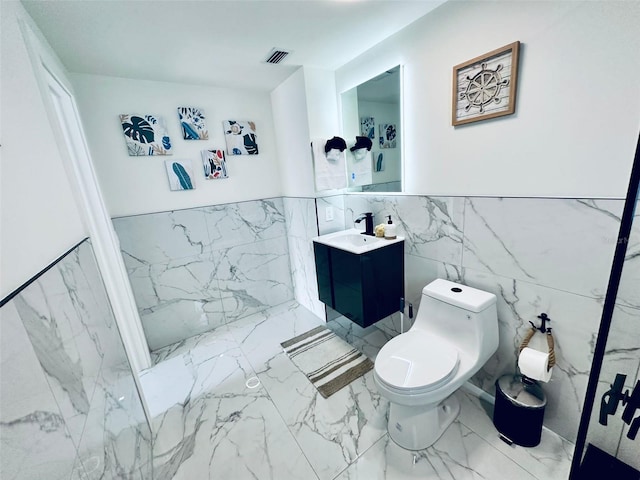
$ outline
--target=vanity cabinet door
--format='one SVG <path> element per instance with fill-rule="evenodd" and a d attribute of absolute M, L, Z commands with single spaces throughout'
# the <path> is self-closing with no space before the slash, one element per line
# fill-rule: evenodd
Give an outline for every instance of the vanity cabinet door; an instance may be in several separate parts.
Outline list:
<path fill-rule="evenodd" d="M 324 245 L 313 242 L 314 252 L 319 296 L 319 300 L 333 308 L 334 304 L 331 274 L 330 257 L 329 247 Z"/>
<path fill-rule="evenodd" d="M 332 248 L 330 253 L 331 255 L 331 269 L 333 277 L 333 286 L 334 304 L 333 308 L 349 319 L 359 324 L 363 323 L 364 317 L 362 270 L 361 265 L 362 255 L 358 255 L 338 249 Z"/>
<path fill-rule="evenodd" d="M 398 311 L 401 297 L 404 297 L 404 241 L 368 253 L 361 261 L 363 304 L 362 322 L 356 322 L 361 326 L 366 327 Z"/>
<path fill-rule="evenodd" d="M 399 299 L 404 296 L 404 241 L 359 255 L 314 242 L 314 250 L 319 296 L 321 301 L 362 327 L 366 327 L 398 311 Z"/>

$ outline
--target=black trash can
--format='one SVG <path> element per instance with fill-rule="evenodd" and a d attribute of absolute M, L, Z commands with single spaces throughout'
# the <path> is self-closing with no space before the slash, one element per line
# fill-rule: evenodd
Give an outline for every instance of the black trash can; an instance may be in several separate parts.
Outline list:
<path fill-rule="evenodd" d="M 493 422 L 504 441 L 527 447 L 532 447 L 540 444 L 546 401 L 546 397 L 541 387 L 536 382 L 524 383 L 520 376 L 506 375 L 499 378 L 496 382 L 496 393 Z"/>

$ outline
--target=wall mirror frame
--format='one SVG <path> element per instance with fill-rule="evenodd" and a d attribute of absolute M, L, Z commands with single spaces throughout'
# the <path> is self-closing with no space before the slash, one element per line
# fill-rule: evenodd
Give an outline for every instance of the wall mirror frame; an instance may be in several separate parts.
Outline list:
<path fill-rule="evenodd" d="M 402 65 L 397 65 L 384 71 L 372 78 L 340 94 L 341 106 L 342 134 L 347 143 L 348 149 L 356 142 L 356 136 L 367 136 L 372 139 L 371 158 L 371 175 L 357 175 L 363 168 L 355 163 L 353 155 L 347 149 L 347 158 L 348 192 L 365 192 L 386 193 L 403 192 L 403 142 L 402 107 Z"/>

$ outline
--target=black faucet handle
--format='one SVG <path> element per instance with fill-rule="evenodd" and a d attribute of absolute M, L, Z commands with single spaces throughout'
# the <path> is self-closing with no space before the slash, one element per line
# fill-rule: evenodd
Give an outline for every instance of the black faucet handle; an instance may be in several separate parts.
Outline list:
<path fill-rule="evenodd" d="M 373 217 L 373 213 L 371 212 L 366 212 L 359 214 L 359 215 L 354 221 L 355 223 L 359 223 L 363 220 L 372 221 Z"/>
<path fill-rule="evenodd" d="M 374 236 L 373 219 L 373 212 L 365 212 L 360 214 L 360 216 L 354 220 L 354 223 L 359 223 L 363 220 L 365 220 L 365 232 L 361 232 L 365 235 Z"/>

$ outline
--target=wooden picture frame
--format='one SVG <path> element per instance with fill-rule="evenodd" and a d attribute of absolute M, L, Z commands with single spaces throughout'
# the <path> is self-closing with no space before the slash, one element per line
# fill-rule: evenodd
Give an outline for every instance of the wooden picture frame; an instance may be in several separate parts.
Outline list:
<path fill-rule="evenodd" d="M 512 114 L 515 112 L 520 41 L 512 43 L 453 67 L 452 125 L 456 126 Z"/>

